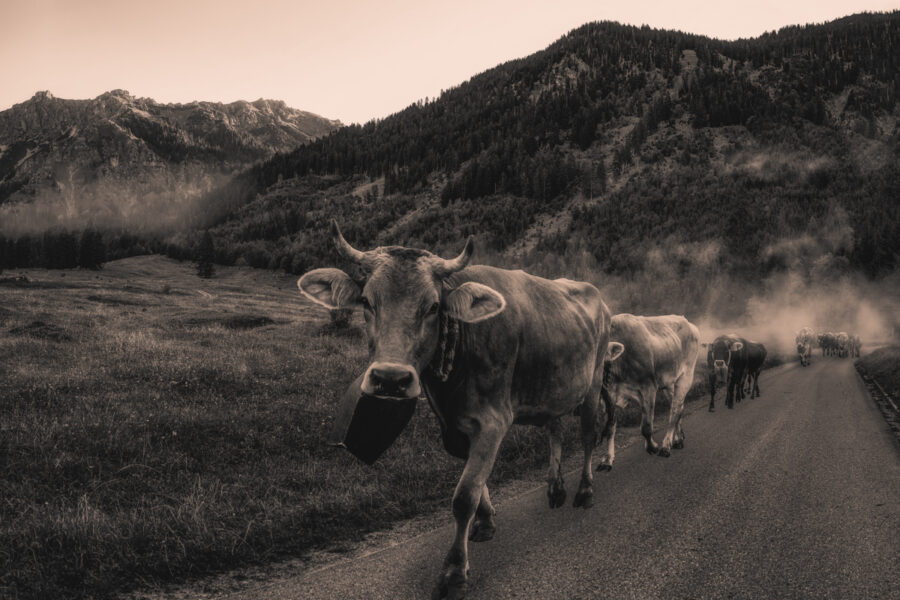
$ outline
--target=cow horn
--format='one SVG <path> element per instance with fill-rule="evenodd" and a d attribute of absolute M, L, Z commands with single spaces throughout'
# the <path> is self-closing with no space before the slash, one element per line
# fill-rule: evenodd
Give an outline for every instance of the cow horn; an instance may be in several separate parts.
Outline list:
<path fill-rule="evenodd" d="M 332 218 L 331 225 L 331 229 L 332 239 L 339 253 L 348 259 L 367 267 L 371 267 L 373 257 L 371 252 L 365 252 L 357 250 L 348 243 L 343 236 L 336 220 Z"/>
<path fill-rule="evenodd" d="M 435 261 L 434 268 L 435 274 L 439 277 L 444 277 L 461 270 L 466 267 L 470 260 L 474 251 L 474 240 L 472 236 L 469 236 L 463 250 L 460 255 L 453 259 L 448 260 L 439 258 Z"/>

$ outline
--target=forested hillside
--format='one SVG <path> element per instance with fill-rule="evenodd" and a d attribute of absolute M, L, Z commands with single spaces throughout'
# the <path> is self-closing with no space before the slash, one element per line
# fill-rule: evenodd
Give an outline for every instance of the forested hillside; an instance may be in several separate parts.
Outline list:
<path fill-rule="evenodd" d="M 571 273 L 576 263 L 607 275 L 632 276 L 659 262 L 684 273 L 729 272 L 751 282 L 799 265 L 809 274 L 838 274 L 854 270 L 881 277 L 895 269 L 900 251 L 900 177 L 897 97 L 900 90 L 900 11 L 887 14 L 861 14 L 820 25 L 789 27 L 754 39 L 726 42 L 689 34 L 602 22 L 581 26 L 542 51 L 486 71 L 433 99 L 422 100 L 387 118 L 348 127 L 256 165 L 204 197 L 193 216 L 211 226 L 219 261 L 299 272 L 335 261 L 325 237 L 329 218 L 338 218 L 348 239 L 362 247 L 397 243 L 456 253 L 469 233 L 478 236 L 482 259 L 560 275 Z M 147 248 L 187 257 L 200 239 L 198 229 L 144 242 Z"/>

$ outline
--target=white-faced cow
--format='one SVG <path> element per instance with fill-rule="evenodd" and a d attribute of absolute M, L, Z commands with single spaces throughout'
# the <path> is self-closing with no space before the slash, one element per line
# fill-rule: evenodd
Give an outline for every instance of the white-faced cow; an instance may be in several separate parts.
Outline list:
<path fill-rule="evenodd" d="M 645 439 L 645 448 L 648 453 L 668 458 L 671 449 L 682 449 L 684 442 L 684 432 L 681 424 L 685 398 L 692 385 L 695 368 L 699 352 L 699 329 L 683 317 L 674 315 L 645 317 L 619 313 L 612 318 L 609 340 L 623 344 L 624 350 L 620 357 L 608 366 L 608 375 L 605 385 L 615 405 L 624 406 L 628 398 L 637 401 L 642 407 L 642 421 L 641 432 Z M 666 395 L 670 402 L 668 427 L 660 446 L 652 438 L 655 402 L 658 390 Z M 611 468 L 614 457 L 615 416 L 613 414 L 612 431 L 608 438 L 607 454 L 598 469 Z"/>
<path fill-rule="evenodd" d="M 812 345 L 816 338 L 814 331 L 808 327 L 803 327 L 797 334 L 795 339 L 798 355 L 800 359 L 801 366 L 808 366 L 810 363 L 810 359 L 812 352 Z"/>
<path fill-rule="evenodd" d="M 735 401 L 740 402 L 744 396 L 742 386 L 747 363 L 747 352 L 743 339 L 734 334 L 728 334 L 717 337 L 712 343 L 705 345 L 708 349 L 707 359 L 709 371 L 709 383 L 710 397 L 709 412 L 715 412 L 715 394 L 718 386 L 726 385 L 726 408 L 733 409 Z"/>
<path fill-rule="evenodd" d="M 380 437 L 366 430 L 367 419 L 357 419 L 360 410 L 381 423 L 424 392 L 440 423 L 445 449 L 466 461 L 451 504 L 457 530 L 435 589 L 435 597 L 463 598 L 466 592 L 468 565 L 467 541 L 488 541 L 494 535 L 494 513 L 486 484 L 502 441 L 513 422 L 547 426 L 550 442 L 549 499 L 551 507 L 560 506 L 566 497 L 560 470 L 560 418 L 579 409 L 584 449 L 582 479 L 573 504 L 588 507 L 592 504 L 591 454 L 596 444 L 604 361 L 617 358 L 623 347 L 609 343 L 610 314 L 597 289 L 591 285 L 562 279 L 551 281 L 519 271 L 468 265 L 474 248 L 471 237 L 459 257 L 448 261 L 423 250 L 392 246 L 361 252 L 348 244 L 332 221 L 332 237 L 340 253 L 359 266 L 364 274 L 357 282 L 340 269 L 328 268 L 309 271 L 297 283 L 304 295 L 329 308 L 362 306 L 370 356 L 368 366 L 347 391 L 334 428 L 346 447 L 369 463 L 387 446 L 377 438 L 375 451 L 365 447 L 369 436 Z M 388 445 L 400 430 L 393 424 Z"/>

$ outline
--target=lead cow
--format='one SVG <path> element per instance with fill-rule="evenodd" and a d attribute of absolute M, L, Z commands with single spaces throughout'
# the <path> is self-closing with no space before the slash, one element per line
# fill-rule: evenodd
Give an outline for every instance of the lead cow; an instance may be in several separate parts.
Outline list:
<path fill-rule="evenodd" d="M 314 269 L 301 277 L 297 285 L 305 296 L 329 309 L 363 307 L 370 357 L 369 365 L 347 390 L 334 429 L 347 446 L 370 463 L 385 446 L 384 439 L 375 439 L 376 450 L 366 449 L 372 436 L 380 435 L 366 429 L 367 421 L 388 422 L 389 444 L 410 417 L 409 407 L 423 391 L 440 422 L 445 449 L 466 461 L 451 504 L 457 530 L 432 597 L 465 598 L 467 582 L 467 540 L 486 541 L 494 535 L 494 513 L 486 483 L 502 441 L 513 422 L 546 426 L 549 433 L 550 459 L 548 496 L 551 508 L 560 506 L 566 497 L 560 467 L 561 446 L 560 418 L 579 409 L 584 453 L 582 477 L 573 505 L 588 508 L 592 503 L 591 455 L 596 444 L 604 361 L 617 359 L 624 347 L 609 343 L 610 314 L 597 289 L 589 284 L 560 279 L 552 281 L 527 274 L 485 266 L 467 266 L 474 248 L 471 237 L 459 257 L 448 261 L 426 251 L 395 246 L 359 251 L 348 244 L 332 221 L 332 238 L 340 253 L 362 268 L 364 275 L 359 282 L 337 268 Z M 613 408 L 604 402 L 603 409 L 611 416 Z"/>
<path fill-rule="evenodd" d="M 610 339 L 623 345 L 624 350 L 619 358 L 608 366 L 607 388 L 614 404 L 621 406 L 629 399 L 635 399 L 642 407 L 642 421 L 641 432 L 645 439 L 645 448 L 648 453 L 664 457 L 670 456 L 670 450 L 684 448 L 684 434 L 681 423 L 685 398 L 693 383 L 694 372 L 699 352 L 699 329 L 682 316 L 673 315 L 645 317 L 628 314 L 618 314 L 612 317 Z M 658 390 L 667 395 L 670 402 L 668 427 L 660 446 L 652 438 L 655 403 Z M 608 440 L 606 461 L 598 468 L 611 468 L 614 456 L 615 417 Z"/>

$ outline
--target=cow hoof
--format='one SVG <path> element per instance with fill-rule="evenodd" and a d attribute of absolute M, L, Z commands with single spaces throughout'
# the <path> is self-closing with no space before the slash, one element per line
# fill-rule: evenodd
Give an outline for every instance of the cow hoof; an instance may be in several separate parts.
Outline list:
<path fill-rule="evenodd" d="M 600 472 L 601 471 L 611 471 L 612 467 L 612 464 L 602 463 L 601 463 L 596 467 L 596 471 Z"/>
<path fill-rule="evenodd" d="M 658 450 L 657 456 L 667 458 L 671 455 L 669 450 L 665 448 L 662 448 Z"/>
<path fill-rule="evenodd" d="M 684 441 L 680 440 L 675 442 L 672 445 L 672 449 L 674 449 L 679 450 L 684 448 Z"/>
<path fill-rule="evenodd" d="M 479 521 L 475 521 L 471 527 L 469 535 L 469 540 L 473 542 L 484 542 L 489 541 L 494 537 L 496 530 L 495 526 L 493 524 Z"/>
<path fill-rule="evenodd" d="M 558 508 L 562 506 L 565 502 L 566 496 L 566 492 L 564 488 L 560 487 L 559 488 L 548 490 L 547 494 L 550 508 Z"/>
<path fill-rule="evenodd" d="M 715 412 L 715 407 L 712 405 L 710 405 L 708 409 L 709 412 Z"/>
<path fill-rule="evenodd" d="M 592 490 L 588 489 L 589 490 L 579 490 L 574 498 L 573 507 L 577 508 L 580 507 L 587 509 L 591 508 L 593 505 L 593 494 Z"/>
<path fill-rule="evenodd" d="M 647 453 L 651 455 L 655 455 L 659 453 L 659 448 L 654 446 L 648 445 L 646 445 L 645 449 Z"/>
<path fill-rule="evenodd" d="M 449 575 L 444 573 L 439 579 L 432 591 L 431 600 L 465 600 L 467 593 L 467 582 L 465 577 L 458 574 Z"/>

